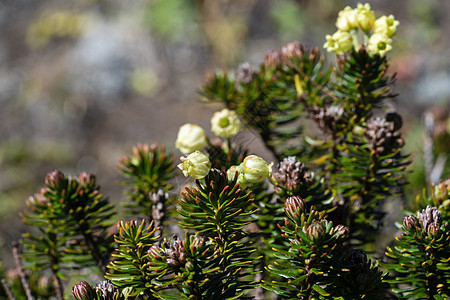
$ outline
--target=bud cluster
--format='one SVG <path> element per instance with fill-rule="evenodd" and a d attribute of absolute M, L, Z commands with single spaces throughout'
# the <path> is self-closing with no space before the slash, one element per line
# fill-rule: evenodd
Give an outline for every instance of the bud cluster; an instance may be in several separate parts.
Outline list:
<path fill-rule="evenodd" d="M 99 299 L 104 300 L 114 300 L 119 299 L 121 293 L 120 293 L 119 289 L 114 286 L 111 281 L 107 280 L 105 280 L 98 284 L 96 288 L 96 293 L 101 296 L 100 297 Z"/>
<path fill-rule="evenodd" d="M 307 173 L 306 168 L 304 163 L 297 160 L 295 156 L 291 156 L 283 159 L 283 161 L 279 163 L 278 168 L 278 172 L 274 172 L 272 179 L 275 185 L 275 189 L 286 189 L 290 191 L 295 194 L 296 189 L 306 182 L 312 182 L 312 178 L 311 174 Z"/>
<path fill-rule="evenodd" d="M 423 229 L 428 232 L 429 235 L 434 236 L 439 230 L 442 224 L 441 213 L 436 207 L 432 207 L 428 206 L 420 212 L 417 212 L 417 218 Z"/>
<path fill-rule="evenodd" d="M 256 70 L 247 62 L 245 62 L 238 67 L 235 73 L 235 78 L 237 83 L 246 84 L 250 84 L 253 80 L 256 73 Z"/>
<path fill-rule="evenodd" d="M 383 118 L 377 117 L 370 120 L 367 125 L 367 129 L 365 133 L 365 137 L 367 138 L 369 144 L 377 155 L 383 155 L 390 152 L 393 149 L 403 146 L 404 142 L 399 132 L 396 130 L 394 122 L 389 122 Z"/>
<path fill-rule="evenodd" d="M 272 71 L 283 65 L 291 66 L 295 62 L 300 62 L 303 58 L 311 62 L 314 62 L 322 58 L 321 57 L 318 48 L 309 48 L 304 46 L 297 41 L 296 41 L 285 44 L 280 51 L 270 50 L 266 53 L 264 62 L 264 66 L 267 71 Z"/>
<path fill-rule="evenodd" d="M 183 242 L 181 241 L 177 235 L 173 235 L 172 240 L 173 241 L 169 241 L 165 240 L 162 245 L 163 246 L 167 264 L 172 267 L 183 267 L 186 263 L 186 259 L 187 257 Z"/>
<path fill-rule="evenodd" d="M 336 132 L 339 123 L 346 122 L 343 119 L 344 113 L 344 109 L 341 107 L 336 105 L 332 105 L 324 108 L 318 108 L 312 109 L 310 113 L 311 117 L 318 125 L 323 131 L 328 131 L 332 133 Z"/>

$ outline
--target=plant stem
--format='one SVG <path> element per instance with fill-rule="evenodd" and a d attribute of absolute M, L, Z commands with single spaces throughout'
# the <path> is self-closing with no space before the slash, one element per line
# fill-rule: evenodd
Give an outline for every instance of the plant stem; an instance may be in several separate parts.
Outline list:
<path fill-rule="evenodd" d="M 17 242 L 13 242 L 12 244 L 13 250 L 12 248 L 17 271 L 19 275 L 21 282 L 26 294 L 28 300 L 33 300 L 35 299 L 32 294 L 29 284 L 27 280 L 24 272 L 19 250 L 19 245 Z"/>
<path fill-rule="evenodd" d="M 16 300 L 16 298 L 12 292 L 11 289 L 8 284 L 4 278 L 3 279 L 2 277 L 1 282 L 7 295 L 10 300 Z"/>
<path fill-rule="evenodd" d="M 62 283 L 60 278 L 58 277 L 57 272 L 53 267 L 52 269 L 53 281 L 54 281 L 56 296 L 58 300 L 64 300 L 63 295 L 64 294 L 63 289 Z"/>

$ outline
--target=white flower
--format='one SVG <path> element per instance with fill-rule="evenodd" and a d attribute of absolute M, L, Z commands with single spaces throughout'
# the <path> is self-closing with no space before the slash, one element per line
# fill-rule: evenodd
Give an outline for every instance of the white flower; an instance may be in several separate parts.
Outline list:
<path fill-rule="evenodd" d="M 326 35 L 327 42 L 325 43 L 323 47 L 327 49 L 328 52 L 335 52 L 335 53 L 340 55 L 351 50 L 353 46 L 353 39 L 352 37 L 348 32 L 344 31 L 336 31 L 332 36 L 330 35 Z"/>
<path fill-rule="evenodd" d="M 359 28 L 365 31 L 371 30 L 373 26 L 375 21 L 375 15 L 374 11 L 371 10 L 370 4 L 367 3 L 363 5 L 360 3 L 357 4 L 356 13 L 356 18 Z"/>
<path fill-rule="evenodd" d="M 369 54 L 374 55 L 384 56 L 386 52 L 390 51 L 392 48 L 392 40 L 384 34 L 376 33 L 369 38 L 368 45 L 367 49 Z"/>
<path fill-rule="evenodd" d="M 202 150 L 207 144 L 207 139 L 206 135 L 204 131 L 199 125 L 187 123 L 180 127 L 175 144 L 176 148 L 180 150 L 184 154 L 188 154 L 198 150 Z"/>
<path fill-rule="evenodd" d="M 234 111 L 226 109 L 214 113 L 213 117 L 211 119 L 211 130 L 218 136 L 225 138 L 229 138 L 237 134 L 240 130 L 242 126 L 240 121 L 238 117 Z"/>
<path fill-rule="evenodd" d="M 378 33 L 386 35 L 387 37 L 391 37 L 395 34 L 397 26 L 401 23 L 395 19 L 393 15 L 388 15 L 390 16 L 383 16 L 379 18 L 375 21 L 374 28 L 374 33 Z"/>
<path fill-rule="evenodd" d="M 186 157 L 182 157 L 179 159 L 183 162 L 177 166 L 183 173 L 185 177 L 190 176 L 196 179 L 201 179 L 205 177 L 209 172 L 211 168 L 211 163 L 208 157 L 203 153 L 199 151 L 195 151 Z"/>
<path fill-rule="evenodd" d="M 341 31 L 349 31 L 349 30 L 357 28 L 356 12 L 357 11 L 348 6 L 339 12 L 338 17 L 336 23 L 337 28 Z"/>
<path fill-rule="evenodd" d="M 239 183 L 250 184 L 262 182 L 264 180 L 269 177 L 272 171 L 272 167 L 273 163 L 269 164 L 263 159 L 255 155 L 251 155 L 246 157 L 240 166 L 240 176 L 242 173 L 242 179 L 239 175 L 238 181 Z"/>

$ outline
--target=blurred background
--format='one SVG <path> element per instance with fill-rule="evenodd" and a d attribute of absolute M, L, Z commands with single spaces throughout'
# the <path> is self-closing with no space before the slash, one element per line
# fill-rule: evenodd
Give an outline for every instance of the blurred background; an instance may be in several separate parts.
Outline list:
<path fill-rule="evenodd" d="M 188 122 L 198 123 L 210 134 L 210 117 L 219 107 L 201 102 L 198 92 L 206 74 L 218 68 L 233 69 L 245 61 L 255 65 L 262 62 L 267 50 L 280 48 L 285 43 L 297 40 L 305 45 L 323 47 L 326 34 L 334 33 L 337 13 L 347 5 L 356 7 L 356 1 L 334 0 L 141 0 L 131 1 L 109 0 L 69 0 L 65 1 L 1 0 L 0 8 L 0 254 L 5 265 L 11 262 L 11 241 L 18 240 L 25 229 L 21 223 L 19 213 L 28 197 L 38 191 L 47 173 L 56 168 L 67 174 L 78 175 L 82 170 L 95 173 L 104 193 L 116 204 L 124 198 L 121 187 L 117 183 L 121 178 L 117 166 L 120 157 L 129 154 L 133 144 L 161 142 L 177 157 L 181 155 L 174 147 L 178 127 Z M 377 16 L 393 14 L 401 23 L 394 41 L 394 50 L 388 54 L 392 59 L 390 72 L 398 74 L 394 90 L 400 94 L 393 105 L 404 118 L 404 131 L 407 151 L 414 153 L 414 161 L 409 178 L 413 187 L 409 194 L 420 192 L 426 185 L 427 174 L 448 174 L 450 143 L 449 99 L 450 93 L 450 2 L 446 0 L 375 0 L 369 2 Z M 256 136 L 252 140 L 253 152 L 260 154 L 265 151 Z M 334 56 L 326 54 L 331 63 Z"/>

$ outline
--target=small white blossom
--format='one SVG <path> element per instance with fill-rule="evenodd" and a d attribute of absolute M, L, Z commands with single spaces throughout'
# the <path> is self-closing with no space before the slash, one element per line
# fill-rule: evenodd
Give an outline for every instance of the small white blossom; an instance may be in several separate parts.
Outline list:
<path fill-rule="evenodd" d="M 211 130 L 218 136 L 226 138 L 229 138 L 237 134 L 240 130 L 242 126 L 240 121 L 238 117 L 234 111 L 226 109 L 222 110 L 214 113 L 213 117 L 211 119 Z"/>
<path fill-rule="evenodd" d="M 187 123 L 180 127 L 175 144 L 176 148 L 180 150 L 184 154 L 188 154 L 198 150 L 202 150 L 207 144 L 207 138 L 203 128 L 195 124 Z"/>
<path fill-rule="evenodd" d="M 199 151 L 195 151 L 186 157 L 182 157 L 180 158 L 182 162 L 177 167 L 183 172 L 184 176 L 188 176 L 192 177 L 196 179 L 201 179 L 205 177 L 209 172 L 211 168 L 211 163 L 208 157 L 203 153 Z"/>

